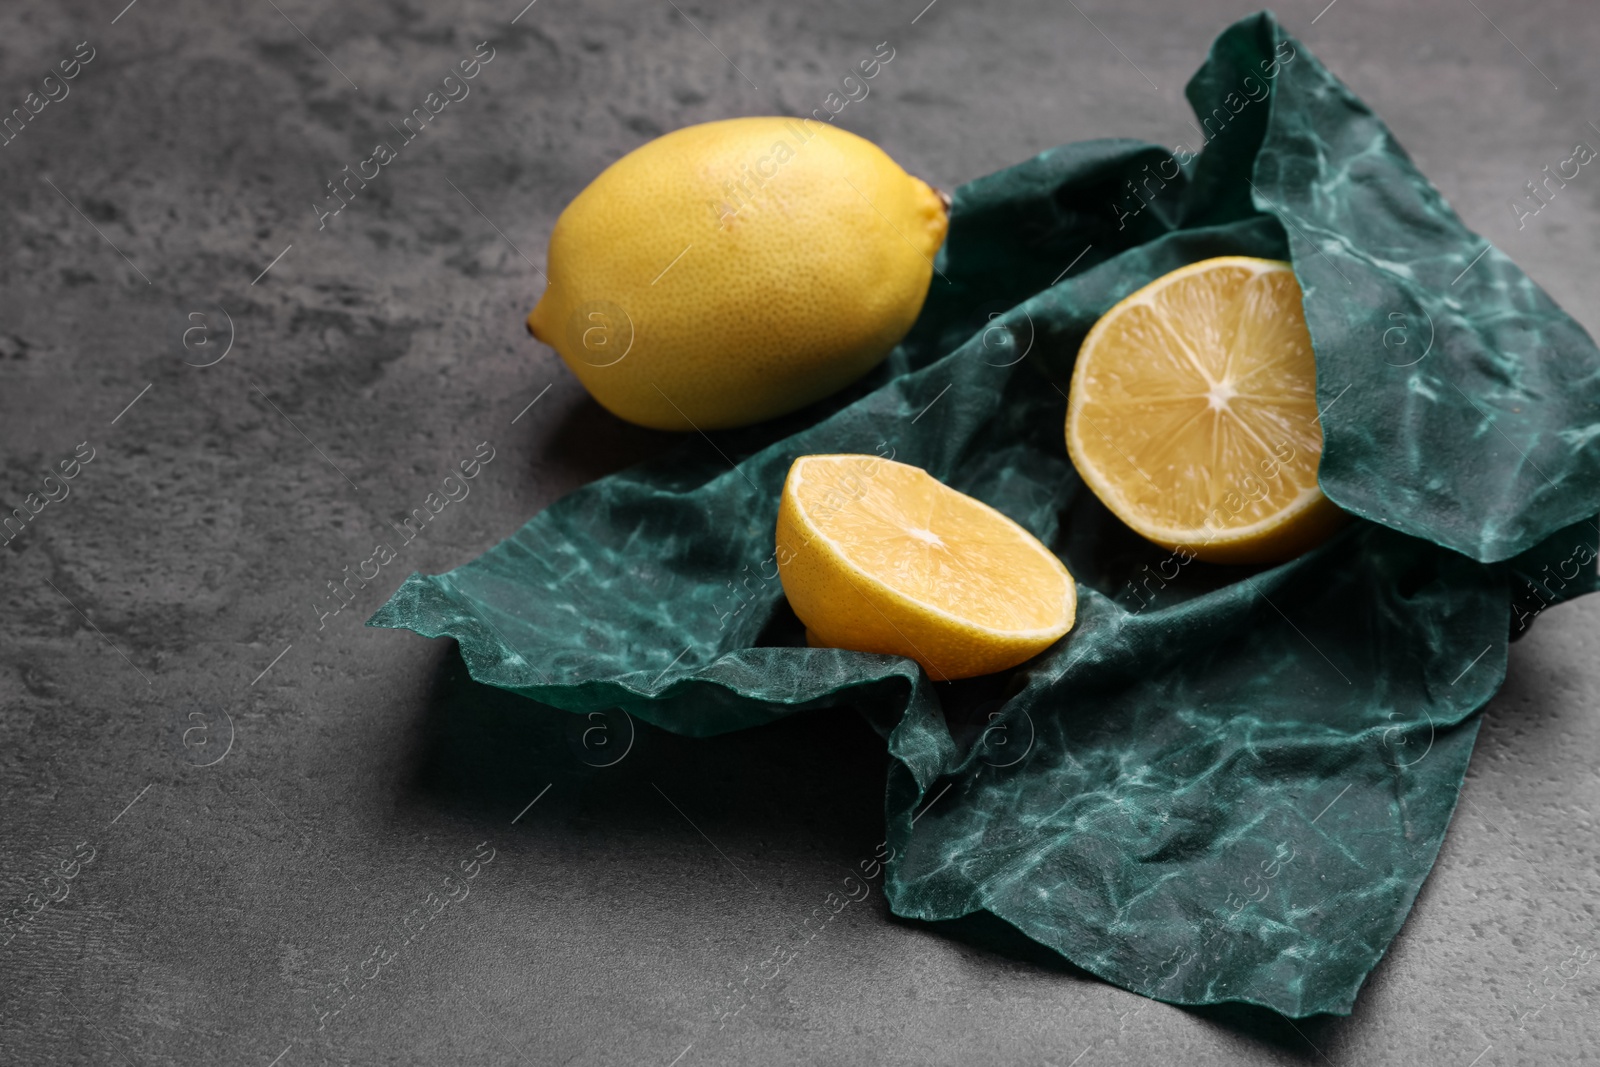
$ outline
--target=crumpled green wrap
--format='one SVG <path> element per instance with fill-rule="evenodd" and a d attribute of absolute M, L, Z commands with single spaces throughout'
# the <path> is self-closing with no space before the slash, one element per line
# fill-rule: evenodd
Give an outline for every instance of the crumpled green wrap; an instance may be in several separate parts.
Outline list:
<path fill-rule="evenodd" d="M 1595 589 L 1600 351 L 1531 280 L 1462 225 L 1369 110 L 1265 13 L 1228 28 L 1187 92 L 1211 142 L 1195 160 L 1131 140 L 1068 145 L 959 189 L 928 304 L 912 333 L 877 372 L 844 395 L 779 423 L 685 441 L 662 459 L 593 483 L 556 503 L 476 561 L 441 576 L 412 575 L 370 623 L 456 639 L 473 677 L 573 713 L 617 707 L 668 730 L 702 737 L 833 704 L 859 707 L 886 737 L 892 758 L 886 805 L 892 862 L 884 886 L 895 914 L 935 921 L 986 910 L 1106 980 L 1174 1004 L 1257 1003 L 1292 1017 L 1350 1011 L 1360 985 L 1397 931 L 1437 853 L 1466 770 L 1482 707 L 1502 682 L 1509 640 L 1547 605 Z M 1132 535 L 1083 487 L 1063 447 L 1064 391 L 1083 334 L 1115 301 L 1166 271 L 1205 257 L 1232 253 L 1291 259 L 1304 288 L 1327 445 L 1320 473 L 1327 495 L 1361 519 L 1306 556 L 1268 570 L 1187 562 Z M 829 451 L 893 455 L 1006 512 L 1061 554 L 1080 583 L 1078 626 L 1053 648 L 1007 676 L 937 685 L 906 659 L 806 647 L 775 576 L 774 527 L 780 485 L 795 456 Z"/>

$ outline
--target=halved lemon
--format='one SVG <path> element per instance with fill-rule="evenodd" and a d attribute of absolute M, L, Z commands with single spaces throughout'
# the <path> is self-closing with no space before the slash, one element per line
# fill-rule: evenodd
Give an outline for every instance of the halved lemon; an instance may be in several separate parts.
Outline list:
<path fill-rule="evenodd" d="M 1120 301 L 1093 326 L 1080 349 L 1072 380 L 1066 424 L 1066 444 L 1077 470 L 1103 503 L 1127 525 L 1151 541 L 1216 563 L 1272 563 L 1294 557 L 1322 540 L 1346 518 L 1319 490 L 1316 477 L 1323 439 L 1316 401 L 1316 367 L 1296 277 L 1287 262 L 1231 256 L 1205 260 L 1166 274 Z"/>
<path fill-rule="evenodd" d="M 946 486 L 919 468 L 872 455 L 803 455 L 792 464 L 783 490 L 776 529 L 777 560 L 782 584 L 792 608 L 807 628 L 810 645 L 905 656 L 916 661 L 937 681 L 969 677 L 1010 668 L 1043 651 L 1066 633 L 1075 621 L 1075 582 L 1059 559 L 1021 526 L 989 506 Z"/>

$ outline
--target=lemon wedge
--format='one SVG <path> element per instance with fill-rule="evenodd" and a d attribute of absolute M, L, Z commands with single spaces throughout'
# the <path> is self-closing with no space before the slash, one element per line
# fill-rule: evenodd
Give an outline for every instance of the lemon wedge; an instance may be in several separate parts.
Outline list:
<path fill-rule="evenodd" d="M 1062 562 L 1026 530 L 990 506 L 946 486 L 921 469 L 873 455 L 806 455 L 793 462 L 783 489 L 776 531 L 777 557 L 782 585 L 795 613 L 807 627 L 809 645 L 897 655 L 916 660 L 935 681 L 969 677 L 1011 668 L 1049 647 L 1073 626 L 1076 607 L 1075 583 Z"/>

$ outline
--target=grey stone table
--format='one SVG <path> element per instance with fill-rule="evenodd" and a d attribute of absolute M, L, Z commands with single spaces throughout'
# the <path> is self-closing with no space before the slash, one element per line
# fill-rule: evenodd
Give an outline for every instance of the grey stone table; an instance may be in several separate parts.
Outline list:
<path fill-rule="evenodd" d="M 477 0 L 429 5 L 361 0 L 9 0 L 0 11 L 0 110 L 28 108 L 0 148 L 0 496 L 8 513 L 64 461 L 78 473 L 0 552 L 0 917 L 22 909 L 0 952 L 0 1064 L 673 1064 L 860 1063 L 1507 1064 L 1594 1060 L 1600 966 L 1570 972 L 1595 954 L 1600 861 L 1597 600 L 1551 609 L 1512 653 L 1509 682 L 1489 708 L 1458 815 L 1412 916 L 1348 1019 L 1281 1020 L 1244 1010 L 1181 1011 L 1122 992 L 1021 943 L 995 949 L 982 928 L 935 929 L 892 919 L 878 894 L 847 909 L 756 997 L 742 984 L 882 835 L 883 747 L 851 713 L 812 714 L 763 731 L 698 742 L 602 722 L 586 746 L 568 718 L 470 682 L 452 645 L 361 625 L 407 572 L 459 565 L 570 489 L 660 449 L 664 438 L 608 418 L 524 328 L 554 217 L 603 165 L 652 136 L 688 123 L 741 114 L 807 113 L 882 41 L 896 57 L 838 121 L 883 145 L 910 170 L 948 188 L 1062 142 L 1118 134 L 1172 144 L 1192 137 L 1180 91 L 1214 35 L 1248 3 L 840 2 Z M 1600 139 L 1600 18 L 1578 0 L 1447 0 L 1404 6 L 1359 0 L 1289 0 L 1284 22 L 1376 108 L 1464 216 L 1595 332 L 1600 172 L 1588 167 L 1534 215 L 1510 206 L 1543 168 Z M 485 441 L 484 473 L 344 609 L 326 591 Z M 465 59 L 477 75 L 336 214 L 329 190 Z"/>

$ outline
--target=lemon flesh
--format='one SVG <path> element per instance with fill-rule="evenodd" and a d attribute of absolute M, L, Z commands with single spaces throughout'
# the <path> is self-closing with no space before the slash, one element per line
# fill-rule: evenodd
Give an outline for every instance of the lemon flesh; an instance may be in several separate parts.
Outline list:
<path fill-rule="evenodd" d="M 1288 263 L 1244 257 L 1221 257 L 1192 264 L 1163 276 L 1119 302 L 1093 326 L 1080 350 L 1072 379 L 1066 423 L 1066 444 L 1077 470 L 1107 508 L 1146 539 L 1215 563 L 1271 563 L 1291 558 L 1318 543 L 1344 520 L 1344 515 L 1322 495 L 1316 481 L 1323 439 L 1316 401 L 1316 366 L 1296 278 Z"/>
<path fill-rule="evenodd" d="M 873 143 L 812 119 L 740 118 L 683 128 L 645 144 L 608 167 L 564 209 L 552 232 L 548 261 L 549 286 L 527 321 L 533 335 L 553 347 L 599 403 L 623 419 L 660 429 L 703 430 L 745 425 L 801 408 L 848 385 L 874 367 L 904 335 L 920 312 L 948 223 L 944 202 L 929 185 L 909 175 Z"/>
<path fill-rule="evenodd" d="M 791 467 L 782 493 L 776 535 L 779 575 L 791 607 L 806 626 L 810 645 L 905 656 L 918 662 L 934 680 L 965 678 L 1013 667 L 1049 647 L 1073 626 L 1077 601 L 1073 579 L 1059 559 L 1022 527 L 987 505 L 940 483 L 920 468 L 868 455 L 801 456 Z"/>

